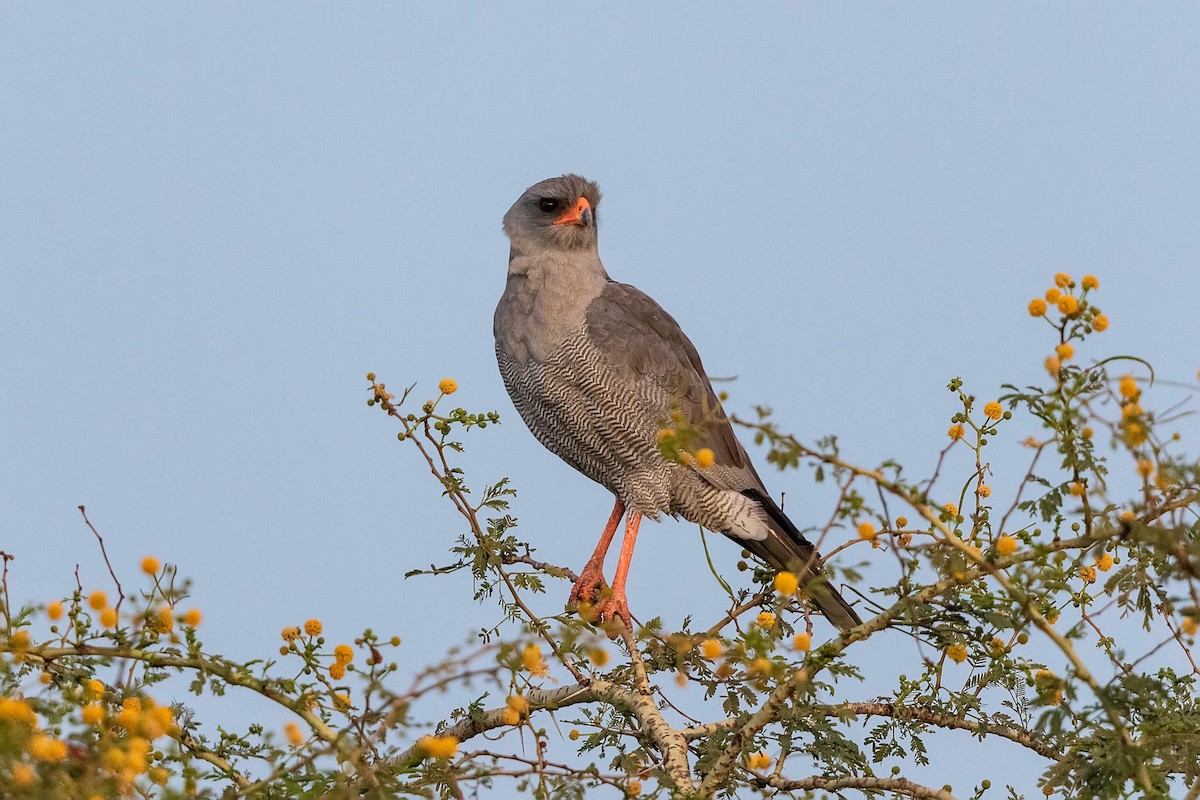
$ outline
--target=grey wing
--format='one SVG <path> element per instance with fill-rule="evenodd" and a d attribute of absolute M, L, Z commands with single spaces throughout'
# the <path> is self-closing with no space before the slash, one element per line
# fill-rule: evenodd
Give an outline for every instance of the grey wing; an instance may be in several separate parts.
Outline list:
<path fill-rule="evenodd" d="M 635 287 L 611 281 L 587 309 L 587 326 L 590 338 L 606 355 L 611 366 L 622 373 L 625 380 L 632 384 L 650 385 L 660 390 L 656 395 L 671 398 L 664 407 L 657 410 L 665 422 L 675 406 L 702 434 L 702 443 L 714 452 L 714 467 L 703 471 L 702 477 L 714 487 L 739 491 L 754 490 L 766 491 L 737 438 L 706 373 L 697 350 L 674 319 L 655 301 Z"/>

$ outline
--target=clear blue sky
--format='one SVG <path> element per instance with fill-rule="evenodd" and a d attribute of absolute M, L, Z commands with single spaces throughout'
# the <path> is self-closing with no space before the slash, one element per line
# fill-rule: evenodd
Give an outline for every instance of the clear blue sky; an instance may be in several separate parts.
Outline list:
<path fill-rule="evenodd" d="M 696 341 L 711 374 L 740 377 L 730 389 L 735 413 L 766 401 L 802 439 L 837 432 L 849 457 L 868 463 L 890 456 L 926 469 L 954 410 L 944 384 L 957 374 L 984 397 L 1037 378 L 1052 342 L 1023 309 L 1058 270 L 1101 277 L 1100 303 L 1112 320 L 1105 352 L 1147 355 L 1163 377 L 1194 384 L 1200 363 L 1196 254 L 1200 251 L 1200 12 L 1195 5 L 873 4 L 558 6 L 206 4 L 0 5 L 0 542 L 13 554 L 12 596 L 40 602 L 70 591 L 77 560 L 87 587 L 106 579 L 76 506 L 85 504 L 127 576 L 151 552 L 193 576 L 211 647 L 245 659 L 271 653 L 281 626 L 319 615 L 337 639 L 368 627 L 404 636 L 413 668 L 495 619 L 494 608 L 472 605 L 466 578 L 400 580 L 406 569 L 443 560 L 461 525 L 383 417 L 366 407 L 365 372 L 428 395 L 442 376 L 456 377 L 466 408 L 499 410 L 506 424 L 469 439 L 468 474 L 480 483 L 509 474 L 520 492 L 513 511 L 544 558 L 580 566 L 603 524 L 611 498 L 537 446 L 510 407 L 492 358 L 491 314 L 504 282 L 507 249 L 499 219 L 528 184 L 570 170 L 601 182 L 601 251 L 610 273 L 655 295 Z M 688 525 L 644 527 L 629 589 L 635 615 L 715 614 L 721 604 Z M 828 513 L 799 474 L 768 475 L 803 526 Z M 923 776 L 937 785 L 998 776 L 947 751 Z M 874 690 L 888 685 L 894 668 L 881 644 L 866 665 Z"/>

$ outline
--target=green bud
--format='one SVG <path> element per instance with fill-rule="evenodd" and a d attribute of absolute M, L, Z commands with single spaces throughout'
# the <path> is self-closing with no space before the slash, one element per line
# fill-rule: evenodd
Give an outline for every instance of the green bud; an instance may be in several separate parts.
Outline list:
<path fill-rule="evenodd" d="M 366 376 L 366 380 L 373 382 L 375 381 L 376 377 L 375 373 L 371 372 L 368 372 Z"/>
<path fill-rule="evenodd" d="M 374 406 L 376 402 L 374 398 L 370 398 L 372 399 L 368 399 L 367 404 L 369 407 Z"/>
<path fill-rule="evenodd" d="M 397 433 L 397 440 L 400 441 L 404 441 L 406 438 L 406 433 L 402 431 Z"/>

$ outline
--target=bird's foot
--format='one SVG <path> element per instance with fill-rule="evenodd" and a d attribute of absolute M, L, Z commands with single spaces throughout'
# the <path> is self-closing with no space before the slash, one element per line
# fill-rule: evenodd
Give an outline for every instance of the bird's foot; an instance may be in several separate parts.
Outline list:
<path fill-rule="evenodd" d="M 595 606 L 594 611 L 597 624 L 604 628 L 609 638 L 615 638 L 620 635 L 622 629 L 632 631 L 632 618 L 624 591 L 613 591 L 604 598 Z"/>
<path fill-rule="evenodd" d="M 586 606 L 594 606 L 612 592 L 604 578 L 601 566 L 590 561 L 584 568 L 571 590 L 568 601 L 568 608 L 577 609 Z"/>

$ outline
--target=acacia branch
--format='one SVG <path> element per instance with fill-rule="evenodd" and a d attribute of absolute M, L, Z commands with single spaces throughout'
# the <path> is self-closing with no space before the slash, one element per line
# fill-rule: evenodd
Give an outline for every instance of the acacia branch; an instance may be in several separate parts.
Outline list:
<path fill-rule="evenodd" d="M 927 787 L 904 778 L 892 778 L 845 776 L 834 778 L 817 776 L 796 780 L 790 780 L 774 775 L 754 781 L 783 791 L 838 791 L 848 789 L 858 789 L 891 792 L 920 800 L 956 800 L 949 791 Z"/>

